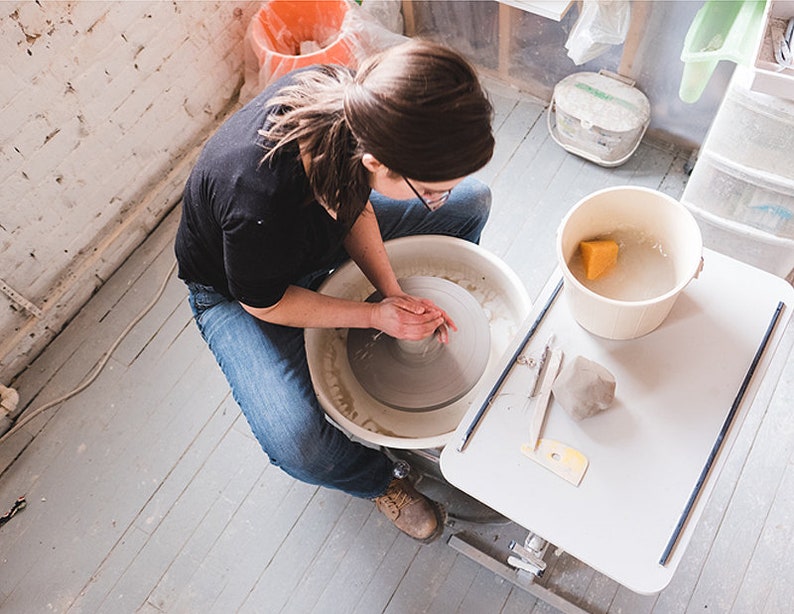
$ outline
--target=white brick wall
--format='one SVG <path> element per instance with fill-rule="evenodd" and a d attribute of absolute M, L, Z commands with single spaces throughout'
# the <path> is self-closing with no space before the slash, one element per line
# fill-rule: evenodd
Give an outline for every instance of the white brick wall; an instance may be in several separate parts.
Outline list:
<path fill-rule="evenodd" d="M 0 383 L 8 383 L 46 344 L 179 199 L 190 163 L 199 145 L 234 102 L 243 76 L 243 36 L 259 2 L 77 1 L 43 1 L 7 1 L 0 4 L 0 186 L 0 278 L 43 311 L 43 318 L 35 318 L 0 293 Z"/>

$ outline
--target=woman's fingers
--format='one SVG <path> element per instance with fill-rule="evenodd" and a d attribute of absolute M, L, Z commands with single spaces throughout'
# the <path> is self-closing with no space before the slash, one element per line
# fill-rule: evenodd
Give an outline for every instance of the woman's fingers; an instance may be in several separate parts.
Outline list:
<path fill-rule="evenodd" d="M 457 327 L 447 313 L 436 305 L 430 300 L 408 295 L 386 298 L 381 303 L 387 311 L 382 330 L 388 334 L 397 338 L 411 340 L 421 340 L 435 333 L 440 342 L 445 343 L 449 342 L 449 330 L 457 331 Z"/>
<path fill-rule="evenodd" d="M 449 315 L 443 310 L 439 307 L 434 304 L 431 300 L 427 299 L 419 299 L 431 309 L 439 310 L 443 315 L 445 325 L 454 331 L 457 331 L 458 329 L 456 325 Z"/>
<path fill-rule="evenodd" d="M 399 297 L 385 299 L 378 304 L 378 316 L 375 327 L 396 338 L 410 340 L 420 340 L 433 334 L 436 329 L 444 323 L 443 315 L 438 311 L 431 310 L 426 306 L 416 302 Z"/>

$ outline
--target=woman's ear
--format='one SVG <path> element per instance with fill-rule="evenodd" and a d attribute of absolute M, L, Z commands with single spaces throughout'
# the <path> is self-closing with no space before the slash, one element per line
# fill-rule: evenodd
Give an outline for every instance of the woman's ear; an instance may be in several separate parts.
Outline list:
<path fill-rule="evenodd" d="M 368 153 L 364 153 L 362 157 L 362 163 L 369 172 L 376 174 L 383 171 L 388 170 L 386 166 L 379 162 L 372 154 Z"/>

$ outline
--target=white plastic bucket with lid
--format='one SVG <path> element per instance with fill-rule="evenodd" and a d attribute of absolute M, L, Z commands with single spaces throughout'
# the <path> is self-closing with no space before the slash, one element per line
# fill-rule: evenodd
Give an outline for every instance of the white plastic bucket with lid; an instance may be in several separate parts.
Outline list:
<path fill-rule="evenodd" d="M 653 189 L 631 186 L 618 186 L 597 191 L 581 199 L 566 215 L 558 228 L 556 245 L 558 262 L 565 280 L 565 296 L 575 319 L 583 328 L 596 335 L 611 339 L 629 339 L 639 337 L 656 329 L 668 315 L 680 293 L 702 268 L 702 237 L 697 223 L 692 215 L 681 203 L 669 196 Z M 644 300 L 629 301 L 610 298 L 598 294 L 579 281 L 572 272 L 569 265 L 581 241 L 591 240 L 627 228 L 656 237 L 668 258 L 672 259 L 675 280 L 673 286 L 658 296 Z"/>

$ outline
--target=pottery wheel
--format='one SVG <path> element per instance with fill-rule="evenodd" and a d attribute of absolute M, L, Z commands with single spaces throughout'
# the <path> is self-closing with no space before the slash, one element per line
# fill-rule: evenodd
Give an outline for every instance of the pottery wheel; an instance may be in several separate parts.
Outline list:
<path fill-rule="evenodd" d="M 352 329 L 348 330 L 347 347 L 348 360 L 353 374 L 364 389 L 378 401 L 393 408 L 408 411 L 429 411 L 443 407 L 460 399 L 476 385 L 485 369 L 490 351 L 490 329 L 488 320 L 479 303 L 470 293 L 453 282 L 435 277 L 416 276 L 400 280 L 400 285 L 406 293 L 431 300 L 448 314 L 459 330 L 449 330 L 449 342 L 443 345 L 433 336 L 420 341 L 399 340 L 373 329 Z M 381 300 L 381 295 L 376 292 L 366 300 L 373 302 Z"/>

